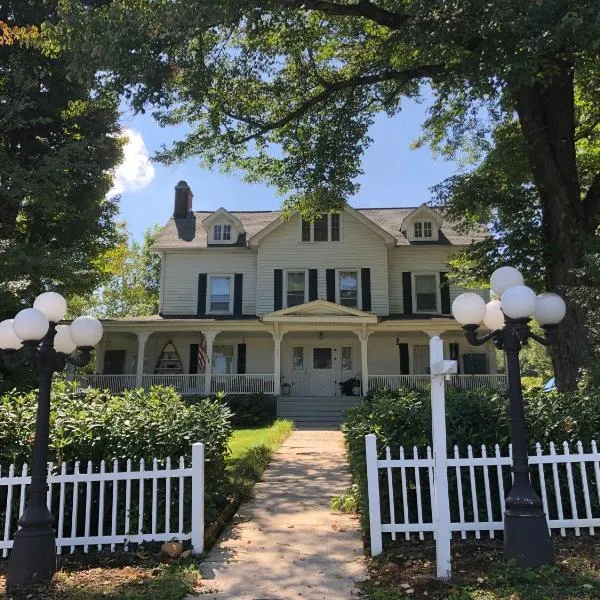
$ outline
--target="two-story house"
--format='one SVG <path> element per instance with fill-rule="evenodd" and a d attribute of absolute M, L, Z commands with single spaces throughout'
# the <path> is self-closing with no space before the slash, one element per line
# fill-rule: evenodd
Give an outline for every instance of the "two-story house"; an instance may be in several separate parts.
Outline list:
<path fill-rule="evenodd" d="M 192 211 L 192 191 L 183 180 L 176 185 L 173 217 L 159 233 L 153 246 L 161 259 L 159 315 L 104 321 L 105 335 L 98 350 L 97 375 L 87 379 L 88 384 L 119 390 L 128 387 L 168 383 L 185 393 L 246 393 L 261 392 L 299 397 L 336 397 L 352 388 L 359 393 L 375 387 L 419 385 L 427 381 L 429 336 L 441 334 L 448 357 L 459 361 L 459 375 L 453 378 L 456 385 L 503 385 L 503 376 L 496 375 L 494 353 L 490 346 L 470 348 L 451 314 L 451 302 L 462 290 L 448 283 L 448 255 L 486 234 L 483 230 L 461 234 L 437 212 L 424 205 L 414 208 L 355 209 L 350 206 L 309 223 L 296 213 L 288 218 L 276 211 Z M 358 380 L 343 390 L 339 383 Z"/>

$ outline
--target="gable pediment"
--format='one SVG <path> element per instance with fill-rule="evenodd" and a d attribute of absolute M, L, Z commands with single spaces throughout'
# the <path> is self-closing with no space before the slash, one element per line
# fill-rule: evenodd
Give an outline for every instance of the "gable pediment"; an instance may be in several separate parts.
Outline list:
<path fill-rule="evenodd" d="M 377 318 L 374 314 L 356 309 L 340 305 L 324 300 L 315 300 L 310 302 L 296 306 L 282 309 L 268 314 L 261 317 L 265 321 L 285 321 L 296 320 L 300 321 L 329 319 L 335 321 L 377 322 Z"/>

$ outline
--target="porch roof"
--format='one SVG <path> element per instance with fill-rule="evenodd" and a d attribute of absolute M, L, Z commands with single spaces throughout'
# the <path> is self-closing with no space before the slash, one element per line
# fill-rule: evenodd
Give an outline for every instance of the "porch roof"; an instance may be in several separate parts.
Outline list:
<path fill-rule="evenodd" d="M 264 322 L 283 323 L 333 323 L 356 324 L 374 324 L 378 322 L 378 318 L 375 314 L 340 305 L 324 300 L 316 300 L 300 305 L 283 309 L 265 315 L 261 318 Z"/>

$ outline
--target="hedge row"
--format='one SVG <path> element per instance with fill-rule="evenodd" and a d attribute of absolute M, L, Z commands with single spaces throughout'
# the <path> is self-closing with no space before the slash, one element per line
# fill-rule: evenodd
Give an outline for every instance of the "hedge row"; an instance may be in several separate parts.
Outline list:
<path fill-rule="evenodd" d="M 385 446 L 397 449 L 401 446 L 411 451 L 414 445 L 424 454 L 425 447 L 431 444 L 431 402 L 429 392 L 402 390 L 394 393 L 385 391 L 374 392 L 364 399 L 360 405 L 349 410 L 342 428 L 344 434 L 363 527 L 366 532 L 368 525 L 368 503 L 364 436 L 370 433 L 376 434 L 382 459 Z M 544 392 L 537 387 L 524 392 L 529 438 L 532 452 L 537 441 L 545 447 L 552 441 L 556 443 L 582 441 L 588 444 L 593 439 L 600 440 L 600 390 L 582 387 L 577 393 Z M 497 443 L 505 453 L 510 441 L 508 422 L 508 401 L 505 393 L 488 390 L 471 391 L 448 389 L 446 395 L 446 412 L 448 452 L 453 452 L 454 445 L 458 446 L 463 456 L 469 444 L 478 449 L 483 444 L 491 451 Z M 451 486 L 455 484 L 452 471 L 449 475 Z M 423 498 L 424 507 L 429 505 L 429 498 Z M 451 505 L 451 511 L 456 512 L 458 507 Z M 385 514 L 387 503 L 383 503 L 382 508 Z M 478 488 L 483 494 L 483 484 Z"/>

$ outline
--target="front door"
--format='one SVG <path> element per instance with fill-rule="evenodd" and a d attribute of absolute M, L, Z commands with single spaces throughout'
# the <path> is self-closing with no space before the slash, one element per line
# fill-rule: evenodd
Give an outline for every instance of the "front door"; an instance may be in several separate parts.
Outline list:
<path fill-rule="evenodd" d="M 310 396 L 335 396 L 335 369 L 336 359 L 334 349 L 330 347 L 313 347 L 310 358 Z"/>

